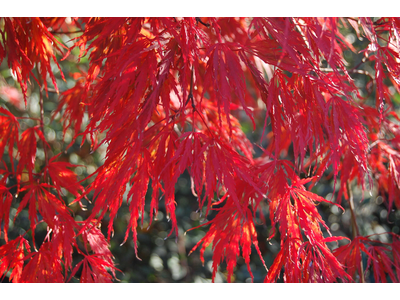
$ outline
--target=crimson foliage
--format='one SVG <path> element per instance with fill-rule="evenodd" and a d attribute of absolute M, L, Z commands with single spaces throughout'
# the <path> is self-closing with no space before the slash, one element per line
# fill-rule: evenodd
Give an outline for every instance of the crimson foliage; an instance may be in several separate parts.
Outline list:
<path fill-rule="evenodd" d="M 400 18 L 34 18 L 2 18 L 0 22 L 0 61 L 6 61 L 22 92 L 25 104 L 20 103 L 15 90 L 4 84 L 0 93 L 18 108 L 30 102 L 30 86 L 37 84 L 40 88 L 40 119 L 18 116 L 4 107 L 0 107 L 0 216 L 3 244 L 0 248 L 0 274 L 15 282 L 67 282 L 77 275 L 81 282 L 112 282 L 118 271 L 108 244 L 114 230 L 113 223 L 124 200 L 129 204 L 130 214 L 125 239 L 132 233 L 137 252 L 137 228 L 143 221 L 146 203 L 150 203 L 150 224 L 157 214 L 160 200 L 164 203 L 171 226 L 170 235 L 178 235 L 175 194 L 177 180 L 186 171 L 190 174 L 192 193 L 197 197 L 200 210 L 217 212 L 215 218 L 202 225 L 209 230 L 192 250 L 199 248 L 202 261 L 206 247 L 213 245 L 213 281 L 221 263 L 226 260 L 227 280 L 231 280 L 239 256 L 243 257 L 252 278 L 249 256 L 254 248 L 265 267 L 265 282 L 274 282 L 281 278 L 286 282 L 364 282 L 366 272 L 372 272 L 374 282 L 400 281 L 400 236 L 389 231 L 390 243 L 381 242 L 378 235 L 364 236 L 358 227 L 352 190 L 375 190 L 384 200 L 389 212 L 400 208 L 400 119 L 395 110 L 400 81 Z M 67 58 L 76 48 L 80 48 L 80 57 L 89 60 L 89 70 L 73 75 L 76 85 L 60 93 L 58 106 L 52 117 L 60 116 L 64 131 L 74 129 L 73 141 L 86 136 L 94 152 L 101 145 L 108 146 L 104 163 L 92 174 L 88 185 L 84 185 L 73 171 L 75 166 L 61 159 L 62 152 L 57 153 L 46 139 L 43 106 L 49 92 L 58 92 L 55 70 L 64 77 L 59 61 Z M 318 208 L 320 202 L 350 210 L 352 217 L 352 236 L 333 236 Z M 270 237 L 280 236 L 280 250 L 271 265 L 266 266 L 259 245 L 255 223 L 258 219 L 271 225 Z M 30 229 L 12 241 L 8 239 L 9 224 L 17 219 L 23 210 L 28 212 Z M 327 199 L 313 192 L 316 184 L 326 177 L 332 177 L 336 196 Z M 79 203 L 83 210 L 88 199 L 95 204 L 84 221 L 77 221 L 68 205 Z M 251 122 L 254 131 L 262 127 L 262 136 L 253 144 L 246 136 L 240 122 Z M 47 236 L 39 246 L 35 241 L 35 229 L 41 222 L 47 225 Z M 365 48 L 357 49 L 342 32 L 352 32 L 364 41 Z M 351 67 L 345 58 L 346 51 L 361 54 L 361 62 Z M 108 239 L 101 232 L 100 225 L 106 214 L 110 220 L 107 227 Z M 354 76 L 367 77 L 366 85 L 357 85 Z M 75 37 L 68 48 L 59 36 Z M 19 205 L 14 218 L 10 220 L 10 209 L 13 204 Z M 37 158 L 38 149 L 44 152 L 44 162 L 39 165 Z M 65 203 L 66 192 L 76 199 L 71 203 Z M 77 253 L 81 261 L 72 260 L 73 253 Z M 85 114 L 90 121 L 83 127 Z"/>

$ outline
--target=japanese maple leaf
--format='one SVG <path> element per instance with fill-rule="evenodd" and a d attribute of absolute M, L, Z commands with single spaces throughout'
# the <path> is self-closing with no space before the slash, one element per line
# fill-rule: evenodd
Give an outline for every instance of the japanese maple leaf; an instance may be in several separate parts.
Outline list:
<path fill-rule="evenodd" d="M 6 276 L 7 272 L 11 271 L 10 281 L 17 283 L 21 281 L 22 272 L 24 268 L 24 261 L 26 253 L 30 254 L 30 249 L 29 242 L 22 236 L 20 236 L 14 240 L 8 242 L 4 245 L 0 247 L 0 273 L 2 277 Z"/>

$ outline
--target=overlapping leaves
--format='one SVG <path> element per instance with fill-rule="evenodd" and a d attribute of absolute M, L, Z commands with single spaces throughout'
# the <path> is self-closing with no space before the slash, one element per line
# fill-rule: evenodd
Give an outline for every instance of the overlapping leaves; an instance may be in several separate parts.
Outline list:
<path fill-rule="evenodd" d="M 267 204 L 272 229 L 271 238 L 279 233 L 281 247 L 265 279 L 266 283 L 276 281 L 282 273 L 284 282 L 323 282 L 352 281 L 362 274 L 362 254 L 368 258 L 366 269 L 372 268 L 374 281 L 399 280 L 398 236 L 393 235 L 393 243 L 389 246 L 358 236 L 332 253 L 327 243 L 339 241 L 341 237 L 332 237 L 317 207 L 319 203 L 335 204 L 312 192 L 311 188 L 325 173 L 341 180 L 337 199 L 349 197 L 348 185 L 354 178 L 364 190 L 365 178 L 377 180 L 381 194 L 386 194 L 388 208 L 399 206 L 400 168 L 397 114 L 383 110 L 385 102 L 392 104 L 390 89 L 384 84 L 387 77 L 399 91 L 399 21 L 395 18 L 380 19 L 360 18 L 358 23 L 352 19 L 322 18 L 159 18 L 81 18 L 78 23 L 84 34 L 73 40 L 83 56 L 88 55 L 89 66 L 72 88 L 62 93 L 56 113 L 64 112 L 62 118 L 64 133 L 73 125 L 76 139 L 79 134 L 91 136 L 94 149 L 102 143 L 108 146 L 104 164 L 92 175 L 93 181 L 84 189 L 71 169 L 76 167 L 53 156 L 45 159 L 45 166 L 39 166 L 36 157 L 38 147 L 50 149 L 43 132 L 43 122 L 20 131 L 18 119 L 6 109 L 0 107 L 0 155 L 8 154 L 11 167 L 1 169 L 0 188 L 0 215 L 6 244 L 0 247 L 1 273 L 12 270 L 11 277 L 15 282 L 64 282 L 80 274 L 80 282 L 112 282 L 116 270 L 107 242 L 97 226 L 108 212 L 110 220 L 107 230 L 110 238 L 118 211 L 126 198 L 130 213 L 125 241 L 132 230 L 135 248 L 137 244 L 137 228 L 143 221 L 146 198 L 150 198 L 150 224 L 159 209 L 159 201 L 163 200 L 167 216 L 171 219 L 171 234 L 179 234 L 176 216 L 175 185 L 185 170 L 190 174 L 193 194 L 206 215 L 212 210 L 217 212 L 216 218 L 204 224 L 209 230 L 192 251 L 199 247 L 202 261 L 206 246 L 213 245 L 213 280 L 223 260 L 227 262 L 228 282 L 232 276 L 239 256 L 243 257 L 251 277 L 250 258 L 252 244 L 263 262 L 254 223 L 264 219 L 263 205 Z M 52 33 L 63 27 L 63 18 L 4 18 L 1 25 L 0 61 L 6 59 L 27 100 L 30 78 L 36 79 L 41 89 L 48 90 L 47 76 L 57 91 L 57 84 L 51 62 L 57 63 L 55 51 L 62 52 L 62 46 Z M 367 105 L 353 79 L 343 59 L 344 50 L 356 51 L 339 30 L 341 25 L 351 27 L 370 41 L 362 62 L 372 61 L 376 85 L 376 108 Z M 34 253 L 24 237 L 8 241 L 9 211 L 13 201 L 18 201 L 17 217 L 27 207 Z M 62 196 L 67 191 L 81 203 L 85 197 L 92 197 L 94 207 L 88 218 L 81 223 L 76 223 Z M 253 147 L 240 126 L 239 119 L 250 119 L 254 130 L 263 125 L 262 143 L 266 146 L 260 158 L 254 159 Z M 50 230 L 41 246 L 35 244 L 35 227 L 44 221 Z M 16 198 L 7 183 L 10 178 L 16 178 L 17 194 Z M 81 261 L 73 266 L 72 253 L 80 254 Z M 90 118 L 88 126 L 81 129 L 85 112 Z M 97 144 L 96 138 L 102 135 L 103 139 Z M 298 174 L 309 174 L 305 180 Z"/>

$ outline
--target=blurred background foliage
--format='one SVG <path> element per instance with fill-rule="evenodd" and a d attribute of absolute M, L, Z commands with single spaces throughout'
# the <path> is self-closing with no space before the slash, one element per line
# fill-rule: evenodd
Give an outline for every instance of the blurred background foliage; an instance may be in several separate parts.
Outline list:
<path fill-rule="evenodd" d="M 117 273 L 118 279 L 122 282 L 211 282 L 212 249 L 208 247 L 205 252 L 204 267 L 200 259 L 198 250 L 189 255 L 190 251 L 205 234 L 208 226 L 188 230 L 203 224 L 215 216 L 215 211 L 206 216 L 204 211 L 198 211 L 197 199 L 191 193 L 189 174 L 185 172 L 178 180 L 176 188 L 177 209 L 176 214 L 180 233 L 177 238 L 173 234 L 167 238 L 171 228 L 162 200 L 156 220 L 149 222 L 149 202 L 138 233 L 138 260 L 135 256 L 134 245 L 131 237 L 122 246 L 129 217 L 129 210 L 125 200 L 114 223 L 114 236 L 110 238 L 111 251 L 115 257 L 116 266 L 122 271 Z M 44 93 L 44 122 L 45 137 L 51 147 L 51 156 L 61 153 L 61 159 L 76 165 L 74 170 L 84 186 L 94 179 L 88 177 L 102 164 L 106 153 L 106 144 L 92 152 L 89 139 L 82 142 L 84 137 L 80 136 L 68 147 L 73 140 L 74 132 L 70 127 L 63 133 L 63 125 L 60 120 L 64 112 L 54 114 L 59 104 L 60 95 L 56 93 L 50 79 L 47 82 L 50 88 L 48 94 Z M 363 192 L 356 186 L 353 190 L 358 225 L 363 236 L 388 232 L 400 233 L 400 211 L 388 211 L 376 188 Z M 29 85 L 27 106 L 25 106 L 21 90 L 5 59 L 0 66 L 0 105 L 10 111 L 16 116 L 27 118 L 20 120 L 21 131 L 29 127 L 37 125 L 40 117 L 39 96 L 39 87 L 33 79 Z M 58 67 L 53 63 L 52 67 L 61 93 L 75 86 L 76 80 L 74 74 L 87 71 L 89 66 L 88 54 L 80 58 L 80 50 L 74 47 L 70 53 L 63 61 L 64 53 L 57 53 L 56 55 L 66 80 L 62 80 Z M 346 210 L 343 214 L 336 206 L 321 203 L 318 208 L 321 215 L 334 235 L 351 237 L 351 217 L 346 201 L 340 201 Z M 274 258 L 279 251 L 279 234 L 272 239 L 268 239 L 271 228 L 267 206 L 263 210 L 268 224 L 256 225 L 260 249 L 267 266 L 271 266 Z M 261 145 L 254 144 L 261 139 L 264 118 L 257 119 L 257 128 L 254 132 L 247 116 L 243 113 L 238 115 L 244 131 L 254 146 L 255 157 L 262 155 L 259 146 L 268 147 L 268 138 L 264 138 Z M 9 239 L 13 239 L 29 228 L 28 210 L 24 210 L 12 223 L 18 206 L 18 201 L 13 201 L 10 217 Z M 313 189 L 313 192 L 329 200 L 335 200 L 335 192 L 340 188 L 340 181 L 334 188 L 333 178 L 324 176 Z M 351 74 L 362 95 L 374 107 L 376 95 L 370 89 L 371 78 L 364 74 Z M 341 27 L 341 32 L 355 49 L 364 49 L 368 44 L 367 40 L 357 36 L 352 28 Z M 263 282 L 266 272 L 256 252 L 252 251 L 251 268 L 254 275 L 254 282 Z M 79 27 L 69 26 L 72 33 L 54 32 L 57 39 L 68 47 L 73 47 L 73 39 L 82 34 Z M 238 258 L 238 263 L 232 282 L 252 282 L 243 258 Z M 346 50 L 343 54 L 349 70 L 359 64 L 364 54 Z M 85 220 L 92 208 L 92 204 L 87 202 L 87 211 L 82 210 L 78 204 L 70 205 L 77 221 Z M 44 241 L 47 226 L 42 222 L 36 229 L 36 238 L 37 248 Z M 44 153 L 42 145 L 38 143 L 36 168 L 44 167 Z M 226 282 L 225 265 L 222 264 L 216 276 L 216 282 Z M 390 87 L 397 114 L 400 103 L 400 95 L 395 91 L 394 87 Z M 356 68 L 374 74 L 374 69 L 371 63 L 365 62 Z M 65 191 L 64 201 L 71 203 L 74 199 L 73 195 Z M 108 222 L 107 216 L 102 223 L 102 230 L 105 235 Z M 386 234 L 377 236 L 383 242 L 388 242 L 390 237 Z M 10 161 L 6 152 L 1 163 L 8 165 Z M 286 158 L 293 161 L 293 153 L 288 152 Z M 88 118 L 85 114 L 82 129 L 87 124 Z M 72 22 L 71 18 L 66 18 L 65 22 Z M 0 245 L 4 244 L 4 240 L 0 239 Z M 339 246 L 332 243 L 332 248 Z M 7 277 L 2 280 L 7 282 Z"/>

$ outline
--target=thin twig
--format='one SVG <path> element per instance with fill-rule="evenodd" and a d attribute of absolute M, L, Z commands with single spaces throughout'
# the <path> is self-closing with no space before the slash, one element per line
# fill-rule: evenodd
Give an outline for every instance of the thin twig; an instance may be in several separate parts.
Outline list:
<path fill-rule="evenodd" d="M 204 22 L 198 17 L 194 18 L 197 19 L 195 20 L 208 28 L 210 27 L 210 24 Z"/>
<path fill-rule="evenodd" d="M 56 89 L 52 88 L 47 88 L 47 92 L 52 93 L 59 93 Z"/>
<path fill-rule="evenodd" d="M 361 74 L 372 77 L 372 76 L 368 71 L 355 69 L 349 69 L 351 70 L 347 70 L 347 72 L 352 73 Z M 332 72 L 335 71 L 331 68 L 320 68 L 321 71 L 326 72 Z M 342 70 L 338 70 L 336 71 L 343 72 Z"/>
<path fill-rule="evenodd" d="M 350 71 L 354 71 L 354 70 L 358 69 L 358 67 L 362 66 L 360 65 L 366 62 L 367 61 L 367 57 L 363 57 L 361 61 L 359 62 L 361 63 L 359 63 L 350 70 L 349 69 L 349 73 Z"/>
<path fill-rule="evenodd" d="M 40 76 L 38 73 L 39 87 L 39 95 L 40 115 L 40 128 L 42 132 L 43 136 L 43 138 L 45 138 L 44 125 L 44 108 L 42 90 L 41 85 L 42 87 L 42 81 Z M 44 154 L 45 156 L 45 165 L 47 168 L 48 164 L 48 156 L 46 144 L 44 141 L 42 141 Z M 47 176 L 47 175 L 47 171 L 44 175 L 45 181 Z"/>
<path fill-rule="evenodd" d="M 354 210 L 354 204 L 352 190 L 350 189 L 350 185 L 348 181 L 346 183 L 346 187 L 348 192 L 349 198 L 349 205 L 351 214 L 352 226 L 353 239 L 361 235 L 360 234 L 358 227 Z M 360 279 L 361 283 L 365 283 L 364 272 L 362 258 L 360 261 Z M 360 255 L 362 255 L 361 252 Z"/>
<path fill-rule="evenodd" d="M 50 31 L 50 33 L 55 34 L 70 34 L 81 33 L 85 32 L 82 30 L 78 30 L 74 31 Z"/>

